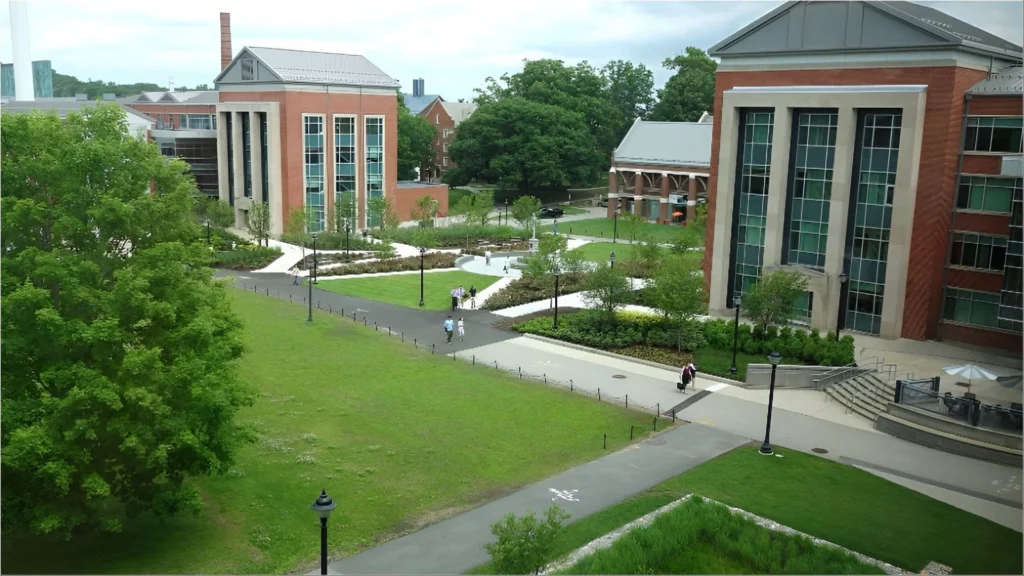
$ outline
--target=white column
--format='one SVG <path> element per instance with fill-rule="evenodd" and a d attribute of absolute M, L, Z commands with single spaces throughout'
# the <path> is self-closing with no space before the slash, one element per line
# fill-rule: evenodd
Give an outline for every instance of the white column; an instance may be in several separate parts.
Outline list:
<path fill-rule="evenodd" d="M 218 196 L 221 201 L 228 203 L 230 196 L 228 169 L 228 140 L 229 136 L 226 119 L 230 116 L 230 112 L 223 112 L 218 109 L 217 114 L 217 153 L 218 175 Z"/>
<path fill-rule="evenodd" d="M 790 146 L 792 127 L 792 109 L 784 106 L 777 106 L 775 110 L 767 205 L 765 238 L 763 250 L 763 269 L 780 265 L 782 261 L 782 252 L 785 218 L 785 212 L 789 175 Z"/>
<path fill-rule="evenodd" d="M 253 202 L 258 203 L 263 203 L 262 137 L 260 127 L 260 115 L 256 112 L 249 112 L 250 118 L 250 146 Z"/>
<path fill-rule="evenodd" d="M 243 112 L 232 111 L 232 143 L 233 147 L 232 154 L 234 181 L 235 185 L 234 196 L 236 220 L 236 226 L 242 227 L 246 225 L 243 214 L 243 210 L 248 210 L 249 204 L 244 195 L 244 159 L 244 148 L 242 118 Z"/>
<path fill-rule="evenodd" d="M 12 52 L 15 82 L 15 88 L 16 100 L 23 101 L 31 101 L 35 99 L 34 92 L 34 77 L 32 67 L 27 3 L 23 0 L 11 0 L 10 9 Z"/>
<path fill-rule="evenodd" d="M 852 172 L 856 138 L 857 111 L 850 107 L 838 108 L 838 119 L 829 210 L 828 231 L 824 269 L 827 279 L 827 291 L 819 295 L 812 312 L 812 326 L 827 331 L 835 331 L 842 304 L 841 297 L 841 284 L 838 278 L 842 272 L 846 246 L 847 226 L 851 199 L 856 197 L 851 188 L 854 180 Z"/>

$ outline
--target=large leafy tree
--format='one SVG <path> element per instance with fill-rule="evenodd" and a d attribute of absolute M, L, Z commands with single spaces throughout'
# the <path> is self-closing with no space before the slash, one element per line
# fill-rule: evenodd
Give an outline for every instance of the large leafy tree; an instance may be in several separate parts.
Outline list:
<path fill-rule="evenodd" d="M 454 186 L 476 179 L 496 183 L 511 188 L 534 189 L 548 187 L 562 187 L 593 182 L 601 172 L 608 160 L 597 148 L 595 140 L 583 116 L 558 106 L 540 103 L 520 97 L 509 97 L 480 106 L 473 115 L 460 124 L 456 139 L 449 147 L 450 156 L 458 166 L 446 173 L 446 182 Z"/>
<path fill-rule="evenodd" d="M 601 73 L 606 83 L 607 99 L 616 109 L 621 120 L 615 131 L 615 143 L 620 142 L 636 118 L 646 119 L 655 101 L 654 80 L 652 71 L 642 64 L 636 65 L 631 62 L 622 60 L 614 60 L 609 62 L 602 68 Z"/>
<path fill-rule="evenodd" d="M 428 169 L 436 165 L 435 151 L 431 144 L 436 137 L 436 127 L 428 122 L 425 118 L 411 113 L 404 103 L 404 98 L 400 92 L 398 98 L 398 119 L 397 132 L 398 180 L 411 180 L 416 178 L 418 168 Z"/>
<path fill-rule="evenodd" d="M 214 282 L 194 212 L 193 185 L 182 162 L 161 157 L 156 148 L 129 134 L 123 110 L 113 105 L 103 105 L 63 120 L 52 114 L 4 115 L 2 122 L 2 273 L 0 277 L 2 402 L 3 529 L 70 536 L 78 528 L 120 529 L 119 502 L 129 515 L 144 510 L 165 514 L 201 508 L 200 496 L 187 477 L 224 471 L 244 433 L 232 420 L 239 408 L 253 401 L 251 391 L 237 378 L 235 362 L 243 351 L 241 320 L 232 312 L 224 286 Z"/>
<path fill-rule="evenodd" d="M 685 53 L 665 60 L 662 66 L 676 72 L 658 92 L 658 100 L 651 110 L 651 119 L 661 121 L 690 122 L 697 121 L 704 111 L 713 113 L 715 78 L 717 64 L 704 50 L 692 46 L 686 48 Z"/>
<path fill-rule="evenodd" d="M 797 312 L 794 306 L 796 300 L 808 292 L 808 277 L 798 270 L 783 268 L 778 268 L 771 271 L 763 272 L 756 283 L 747 292 L 742 301 L 744 315 L 753 320 L 762 333 L 770 327 L 784 324 L 793 318 Z"/>

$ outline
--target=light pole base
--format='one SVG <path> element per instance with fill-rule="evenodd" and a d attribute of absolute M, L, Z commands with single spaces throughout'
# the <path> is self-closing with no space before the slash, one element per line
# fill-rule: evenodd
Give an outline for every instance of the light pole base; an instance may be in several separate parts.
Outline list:
<path fill-rule="evenodd" d="M 731 366 L 729 370 L 731 374 L 736 374 L 738 370 L 736 366 L 734 365 L 732 366 Z"/>
<path fill-rule="evenodd" d="M 766 455 L 770 456 L 774 454 L 772 447 L 769 443 L 765 442 L 759 449 L 759 454 Z"/>
<path fill-rule="evenodd" d="M 424 307 L 424 305 L 425 305 L 423 300 L 420 300 L 419 303 L 419 307 Z"/>

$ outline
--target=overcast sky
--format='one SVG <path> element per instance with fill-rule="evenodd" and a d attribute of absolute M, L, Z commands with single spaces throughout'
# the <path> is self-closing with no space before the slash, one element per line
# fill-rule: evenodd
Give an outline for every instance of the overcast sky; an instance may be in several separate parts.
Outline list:
<path fill-rule="evenodd" d="M 231 12 L 234 53 L 246 45 L 363 54 L 411 92 L 412 78 L 424 77 L 427 93 L 440 93 L 447 99 L 470 98 L 486 77 L 520 69 L 523 58 L 558 58 L 574 63 L 585 59 L 598 66 L 617 58 L 643 63 L 653 70 L 659 86 L 669 77 L 660 62 L 691 44 L 706 49 L 781 3 L 777 2 L 699 2 L 595 0 L 304 0 L 174 0 L 167 2 L 140 0 L 29 0 L 32 59 L 51 59 L 54 70 L 80 78 L 128 83 L 142 81 L 166 85 L 171 77 L 176 86 L 211 83 L 219 71 L 219 12 Z M 948 1 L 922 2 L 1020 45 L 1024 43 L 1024 0 L 1003 1 Z M 0 0 L 0 61 L 11 62 L 9 1 Z"/>

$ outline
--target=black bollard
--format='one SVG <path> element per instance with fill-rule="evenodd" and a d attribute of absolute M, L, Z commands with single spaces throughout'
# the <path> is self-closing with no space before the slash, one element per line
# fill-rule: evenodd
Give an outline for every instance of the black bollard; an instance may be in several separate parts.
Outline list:
<path fill-rule="evenodd" d="M 431 348 L 432 352 L 432 356 L 435 352 L 435 344 L 432 344 Z"/>
<path fill-rule="evenodd" d="M 603 434 L 603 449 L 607 449 L 607 433 Z"/>
<path fill-rule="evenodd" d="M 598 398 L 599 402 L 601 399 L 600 388 L 597 389 Z"/>
<path fill-rule="evenodd" d="M 626 394 L 625 397 L 625 406 L 628 410 L 628 394 Z"/>
<path fill-rule="evenodd" d="M 572 378 L 570 381 L 570 391 L 573 392 L 574 390 L 574 386 Z"/>
<path fill-rule="evenodd" d="M 653 430 L 656 431 L 657 431 L 657 422 L 658 418 L 656 416 L 653 420 Z"/>
<path fill-rule="evenodd" d="M 634 438 L 634 426 L 632 425 L 630 425 L 630 440 L 632 441 Z"/>
<path fill-rule="evenodd" d="M 475 353 L 472 357 L 472 365 L 475 366 Z"/>

